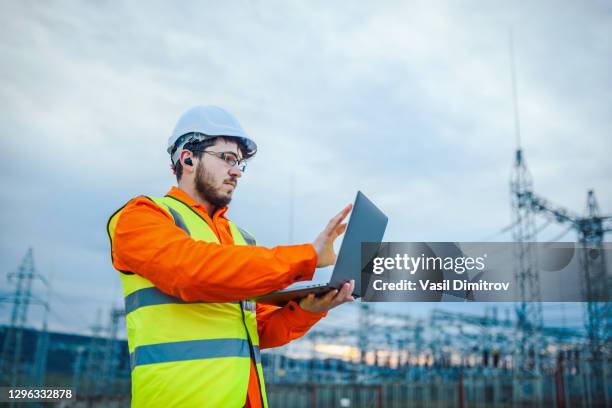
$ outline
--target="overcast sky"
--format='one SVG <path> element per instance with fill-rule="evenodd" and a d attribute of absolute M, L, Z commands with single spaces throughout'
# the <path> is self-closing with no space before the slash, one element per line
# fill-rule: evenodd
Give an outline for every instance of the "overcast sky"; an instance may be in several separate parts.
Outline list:
<path fill-rule="evenodd" d="M 510 240 L 509 235 L 494 234 L 510 223 L 509 182 L 515 147 L 508 44 L 510 26 L 514 32 L 522 142 L 537 193 L 576 212 L 584 211 L 587 188 L 594 188 L 603 213 L 612 213 L 612 120 L 612 9 L 609 1 L 450 1 L 324 2 L 278 1 L 186 2 L 126 2 L 0 1 L 0 112 L 2 200 L 6 210 L 1 213 L 0 286 L 5 294 L 14 288 L 4 277 L 17 268 L 29 245 L 34 248 L 37 270 L 52 281 L 50 325 L 59 330 L 85 331 L 95 320 L 96 310 L 122 304 L 120 281 L 111 266 L 105 224 L 109 215 L 135 195 L 163 195 L 175 181 L 165 151 L 167 138 L 182 111 L 196 104 L 216 104 L 233 113 L 260 148 L 240 182 L 228 215 L 268 246 L 289 243 L 290 179 L 295 179 L 294 242 L 310 242 L 327 221 L 361 189 L 390 216 L 386 241 L 451 241 Z M 422 314 L 435 305 L 395 304 L 385 308 Z M 558 235 L 563 227 L 551 226 L 539 234 L 542 240 Z M 0 321 L 7 321 L 10 307 L 0 306 Z M 347 308 L 333 312 L 332 319 L 352 312 Z M 462 310 L 483 311 L 484 305 L 468 305 Z M 43 285 L 35 284 L 35 292 L 44 298 Z M 574 232 L 563 239 L 575 240 Z"/>

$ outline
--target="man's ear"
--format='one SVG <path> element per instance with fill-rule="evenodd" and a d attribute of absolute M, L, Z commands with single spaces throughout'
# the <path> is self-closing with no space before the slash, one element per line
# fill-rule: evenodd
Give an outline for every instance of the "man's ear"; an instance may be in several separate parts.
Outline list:
<path fill-rule="evenodd" d="M 188 150 L 183 150 L 179 158 L 183 165 L 183 167 L 188 166 L 192 166 L 194 165 L 192 159 L 192 154 L 193 153 Z"/>

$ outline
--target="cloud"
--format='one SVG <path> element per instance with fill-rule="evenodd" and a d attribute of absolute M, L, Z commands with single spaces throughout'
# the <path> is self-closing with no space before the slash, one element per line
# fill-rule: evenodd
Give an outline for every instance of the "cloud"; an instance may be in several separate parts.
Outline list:
<path fill-rule="evenodd" d="M 261 149 L 242 180 L 229 214 L 268 246 L 287 242 L 289 233 L 289 184 L 293 176 L 295 193 L 294 242 L 310 241 L 341 206 L 361 188 L 387 212 L 391 220 L 387 240 L 479 240 L 510 223 L 508 182 L 515 148 L 508 50 L 508 27 L 514 28 L 523 147 L 539 193 L 577 212 L 584 207 L 586 188 L 595 188 L 603 212 L 612 212 L 609 105 L 612 101 L 611 14 L 600 3 L 550 2 L 475 3 L 471 2 L 406 2 L 345 4 L 243 1 L 225 4 L 190 2 L 173 5 L 164 2 L 54 3 L 23 2 L 2 4 L 0 16 L 0 85 L 2 150 L 0 156 L 1 197 L 9 208 L 0 217 L 3 232 L 0 253 L 7 269 L 16 265 L 30 243 L 42 254 L 39 266 L 43 273 L 57 266 L 57 287 L 97 287 L 90 299 L 70 298 L 91 316 L 99 306 L 109 307 L 114 286 L 104 227 L 107 216 L 134 195 L 145 194 L 162 195 L 173 182 L 164 142 L 182 110 L 194 104 L 219 104 L 234 113 Z"/>

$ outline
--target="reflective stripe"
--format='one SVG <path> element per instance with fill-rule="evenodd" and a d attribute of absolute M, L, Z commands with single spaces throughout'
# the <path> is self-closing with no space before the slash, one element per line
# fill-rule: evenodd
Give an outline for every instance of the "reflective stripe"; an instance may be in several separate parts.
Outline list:
<path fill-rule="evenodd" d="M 141 307 L 163 304 L 180 303 L 188 303 L 180 299 L 167 295 L 155 287 L 148 287 L 136 291 L 125 297 L 125 311 L 126 315 Z"/>
<path fill-rule="evenodd" d="M 250 358 L 249 344 L 246 339 L 228 338 L 216 339 L 196 340 L 137 346 L 134 351 L 130 356 L 130 361 L 132 370 L 138 366 L 150 364 L 173 362 L 180 361 L 202 359 L 230 357 L 241 357 Z M 256 365 L 261 362 L 259 347 L 254 345 Z"/>
<path fill-rule="evenodd" d="M 174 220 L 176 226 L 182 229 L 189 235 L 191 235 L 191 234 L 182 217 L 176 210 L 169 206 L 168 207 L 168 208 Z"/>
<path fill-rule="evenodd" d="M 144 196 L 159 206 L 164 205 L 169 211 L 174 221 L 175 225 L 183 230 L 189 235 L 191 234 L 183 219 L 183 217 L 173 208 L 171 206 L 164 203 L 161 200 L 152 198 L 148 196 Z"/>
<path fill-rule="evenodd" d="M 256 241 L 254 237 L 249 233 L 242 229 L 236 226 L 236 227 L 243 237 L 245 241 L 247 244 L 252 246 L 256 245 Z"/>
<path fill-rule="evenodd" d="M 178 298 L 165 294 L 155 287 L 154 286 L 137 290 L 125 297 L 125 313 L 126 315 L 136 310 L 141 307 L 165 304 L 209 303 L 207 302 L 188 302 Z M 240 302 L 225 302 L 231 304 L 237 304 Z"/>

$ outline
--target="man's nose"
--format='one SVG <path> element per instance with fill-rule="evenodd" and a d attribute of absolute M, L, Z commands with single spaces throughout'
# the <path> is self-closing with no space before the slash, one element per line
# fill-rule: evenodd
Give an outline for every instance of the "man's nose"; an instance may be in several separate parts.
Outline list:
<path fill-rule="evenodd" d="M 229 170 L 229 175 L 233 176 L 234 177 L 239 178 L 242 176 L 242 172 L 238 167 L 234 166 L 232 166 Z"/>

